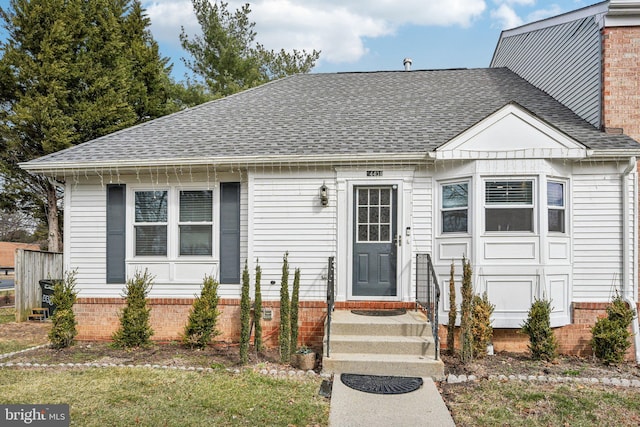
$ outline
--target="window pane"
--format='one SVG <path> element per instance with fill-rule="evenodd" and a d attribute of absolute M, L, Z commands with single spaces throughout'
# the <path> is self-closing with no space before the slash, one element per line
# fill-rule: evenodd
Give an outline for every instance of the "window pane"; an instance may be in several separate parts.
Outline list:
<path fill-rule="evenodd" d="M 382 189 L 384 190 L 381 190 L 380 204 L 383 205 L 390 205 L 390 200 L 391 190 L 387 189 Z"/>
<path fill-rule="evenodd" d="M 466 209 L 462 210 L 442 211 L 442 221 L 443 233 L 464 232 L 468 232 L 467 225 L 467 221 L 468 213 Z"/>
<path fill-rule="evenodd" d="M 377 189 L 371 189 L 370 192 L 370 200 L 369 204 L 372 205 L 378 205 L 379 203 L 379 190 Z"/>
<path fill-rule="evenodd" d="M 486 231 L 533 231 L 533 209 L 529 208 L 511 208 L 509 209 L 486 209 L 485 221 Z"/>
<path fill-rule="evenodd" d="M 368 203 L 368 190 L 360 189 L 358 191 L 358 201 L 359 205 L 367 205 Z"/>
<path fill-rule="evenodd" d="M 368 218 L 368 208 L 366 207 L 359 207 L 358 210 L 358 222 L 361 223 L 366 223 Z"/>
<path fill-rule="evenodd" d="M 390 208 L 388 207 L 384 207 L 380 208 L 380 222 L 383 223 L 387 223 L 387 224 L 391 223 L 390 212 Z"/>
<path fill-rule="evenodd" d="M 563 189 L 564 185 L 562 183 L 554 182 L 547 182 L 547 202 L 549 206 L 553 206 L 562 207 L 564 206 L 564 193 Z"/>
<path fill-rule="evenodd" d="M 468 183 L 457 183 L 459 184 L 442 185 L 442 207 L 445 208 L 468 207 Z"/>
<path fill-rule="evenodd" d="M 212 227 L 209 225 L 180 225 L 180 255 L 212 255 Z"/>
<path fill-rule="evenodd" d="M 533 181 L 487 181 L 485 184 L 485 190 L 486 204 L 498 204 L 502 205 L 506 204 L 529 205 L 533 203 L 533 197 L 532 193 L 533 185 Z"/>
<path fill-rule="evenodd" d="M 565 229 L 564 210 L 553 209 L 549 209 L 548 214 L 548 228 L 550 232 L 559 232 L 564 233 Z"/>
<path fill-rule="evenodd" d="M 364 242 L 368 241 L 368 226 L 366 225 L 359 225 L 358 228 L 358 241 Z"/>
<path fill-rule="evenodd" d="M 377 224 L 375 225 L 371 225 L 369 228 L 369 241 L 373 242 L 378 241 L 379 241 L 379 237 L 378 226 Z"/>
<path fill-rule="evenodd" d="M 180 222 L 212 222 L 212 191 L 180 191 Z"/>
<path fill-rule="evenodd" d="M 381 225 L 380 228 L 380 241 L 385 241 L 383 242 L 390 241 L 390 226 L 388 225 Z"/>
<path fill-rule="evenodd" d="M 141 191 L 139 192 L 135 192 L 135 222 L 167 222 L 167 191 Z"/>
<path fill-rule="evenodd" d="M 151 225 L 149 226 L 135 226 L 135 252 L 136 256 L 167 256 L 167 226 L 163 225 Z"/>
<path fill-rule="evenodd" d="M 370 209 L 369 216 L 369 223 L 378 223 L 379 221 L 379 209 L 376 207 L 374 207 Z"/>

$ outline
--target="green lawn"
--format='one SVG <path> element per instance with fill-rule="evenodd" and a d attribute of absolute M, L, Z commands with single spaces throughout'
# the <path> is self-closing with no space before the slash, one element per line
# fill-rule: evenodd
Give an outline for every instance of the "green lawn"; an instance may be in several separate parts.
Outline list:
<path fill-rule="evenodd" d="M 0 308 L 0 324 L 8 323 L 16 321 L 15 320 L 15 308 L 11 307 L 12 308 Z"/>
<path fill-rule="evenodd" d="M 458 427 L 469 426 L 601 426 L 640 426 L 640 395 L 637 388 L 626 388 L 580 384 L 549 384 L 513 381 L 504 382 L 490 381 L 481 381 L 472 385 L 453 385 L 445 387 L 444 396 Z"/>
<path fill-rule="evenodd" d="M 320 379 L 277 379 L 247 371 L 240 374 L 234 374 L 223 371 L 207 373 L 149 369 L 100 368 L 60 370 L 43 369 L 23 370 L 0 368 L 0 403 L 70 404 L 72 424 L 86 426 L 199 426 L 203 425 L 230 426 L 240 425 L 259 426 L 317 425 L 324 426 L 328 425 L 329 401 L 318 395 Z"/>

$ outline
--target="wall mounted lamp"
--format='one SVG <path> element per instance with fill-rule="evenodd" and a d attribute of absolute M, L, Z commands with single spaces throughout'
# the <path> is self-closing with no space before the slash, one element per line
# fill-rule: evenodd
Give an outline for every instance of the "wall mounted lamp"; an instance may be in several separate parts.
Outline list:
<path fill-rule="evenodd" d="M 328 204 L 328 188 L 323 182 L 323 184 L 320 188 L 320 199 L 322 206 L 327 206 Z"/>

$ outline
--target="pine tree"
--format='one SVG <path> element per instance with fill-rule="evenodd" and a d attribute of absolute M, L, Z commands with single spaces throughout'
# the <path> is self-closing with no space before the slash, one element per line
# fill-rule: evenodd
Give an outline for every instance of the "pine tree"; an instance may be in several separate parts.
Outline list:
<path fill-rule="evenodd" d="M 290 319 L 291 331 L 290 348 L 292 354 L 297 350 L 298 335 L 299 306 L 300 271 L 300 268 L 296 268 L 294 274 L 294 279 L 292 291 L 290 311 Z"/>
<path fill-rule="evenodd" d="M 58 203 L 63 192 L 45 177 L 28 174 L 19 168 L 18 164 L 101 136 L 167 112 L 162 103 L 173 107 L 176 103 L 167 103 L 156 83 L 168 82 L 166 60 L 154 55 L 152 39 L 145 27 L 149 25 L 137 0 L 11 0 L 9 8 L 0 12 L 7 34 L 6 41 L 0 45 L 0 121 L 0 174 L 5 182 L 4 191 L 12 192 L 15 204 L 25 203 L 36 218 L 43 213 L 49 228 L 48 250 L 62 251 Z M 154 79 L 149 76 L 154 72 L 159 73 Z"/>
<path fill-rule="evenodd" d="M 249 20 L 250 6 L 246 4 L 234 12 L 228 11 L 228 3 L 205 0 L 192 0 L 193 8 L 202 31 L 202 36 L 188 36 L 183 28 L 180 37 L 182 46 L 190 55 L 192 59 L 183 59 L 185 65 L 204 81 L 214 96 L 226 96 L 261 84 L 273 79 L 297 73 L 305 73 L 310 71 L 319 57 L 319 52 L 294 51 L 289 53 L 283 50 L 279 52 L 269 51 L 256 42 L 255 23 Z"/>
<path fill-rule="evenodd" d="M 254 347 L 257 353 L 263 352 L 262 331 L 261 319 L 262 317 L 262 307 L 261 284 L 261 268 L 259 265 L 258 260 L 256 260 L 255 277 L 254 315 Z"/>
<path fill-rule="evenodd" d="M 453 355 L 455 352 L 455 326 L 457 315 L 456 297 L 455 282 L 455 268 L 453 260 L 450 267 L 449 292 L 449 313 L 447 329 L 447 347 L 449 354 Z"/>
<path fill-rule="evenodd" d="M 150 326 L 150 313 L 151 309 L 147 307 L 146 299 L 153 285 L 153 278 L 146 269 L 143 274 L 137 271 L 134 276 L 126 284 L 124 296 L 126 303 L 120 318 L 120 326 L 113 336 L 114 344 L 118 347 L 125 348 L 138 347 L 148 345 L 153 332 Z"/>
<path fill-rule="evenodd" d="M 200 295 L 194 300 L 185 329 L 183 337 L 184 344 L 194 348 L 198 348 L 202 349 L 206 347 L 213 336 L 217 336 L 220 332 L 216 328 L 217 320 L 220 313 L 217 308 L 219 300 L 218 291 L 219 284 L 210 276 L 205 276 L 202 289 Z"/>
<path fill-rule="evenodd" d="M 290 359 L 291 352 L 290 333 L 290 306 L 288 284 L 289 269 L 288 262 L 288 251 L 283 258 L 281 285 L 280 294 L 280 324 L 279 333 L 280 355 L 282 362 L 287 363 Z"/>
<path fill-rule="evenodd" d="M 463 268 L 463 278 L 461 290 L 462 301 L 461 304 L 460 348 L 460 356 L 462 363 L 469 363 L 473 358 L 473 346 L 472 323 L 472 300 L 473 296 L 472 281 L 472 270 L 470 261 L 465 258 L 462 259 Z"/>
<path fill-rule="evenodd" d="M 247 261 L 246 260 L 242 275 L 242 283 L 240 307 L 240 322 L 241 326 L 240 339 L 240 363 L 245 365 L 248 361 L 248 353 L 250 341 L 250 311 L 251 307 L 250 296 L 250 279 Z"/>

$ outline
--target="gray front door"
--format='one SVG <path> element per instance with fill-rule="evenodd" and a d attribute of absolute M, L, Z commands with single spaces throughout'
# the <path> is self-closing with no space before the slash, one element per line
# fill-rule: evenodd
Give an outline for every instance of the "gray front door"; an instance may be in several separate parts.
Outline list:
<path fill-rule="evenodd" d="M 353 239 L 354 243 L 352 296 L 397 296 L 396 275 L 396 267 L 397 255 L 395 239 L 397 232 L 397 186 L 378 186 L 374 187 L 354 187 L 354 200 Z"/>

